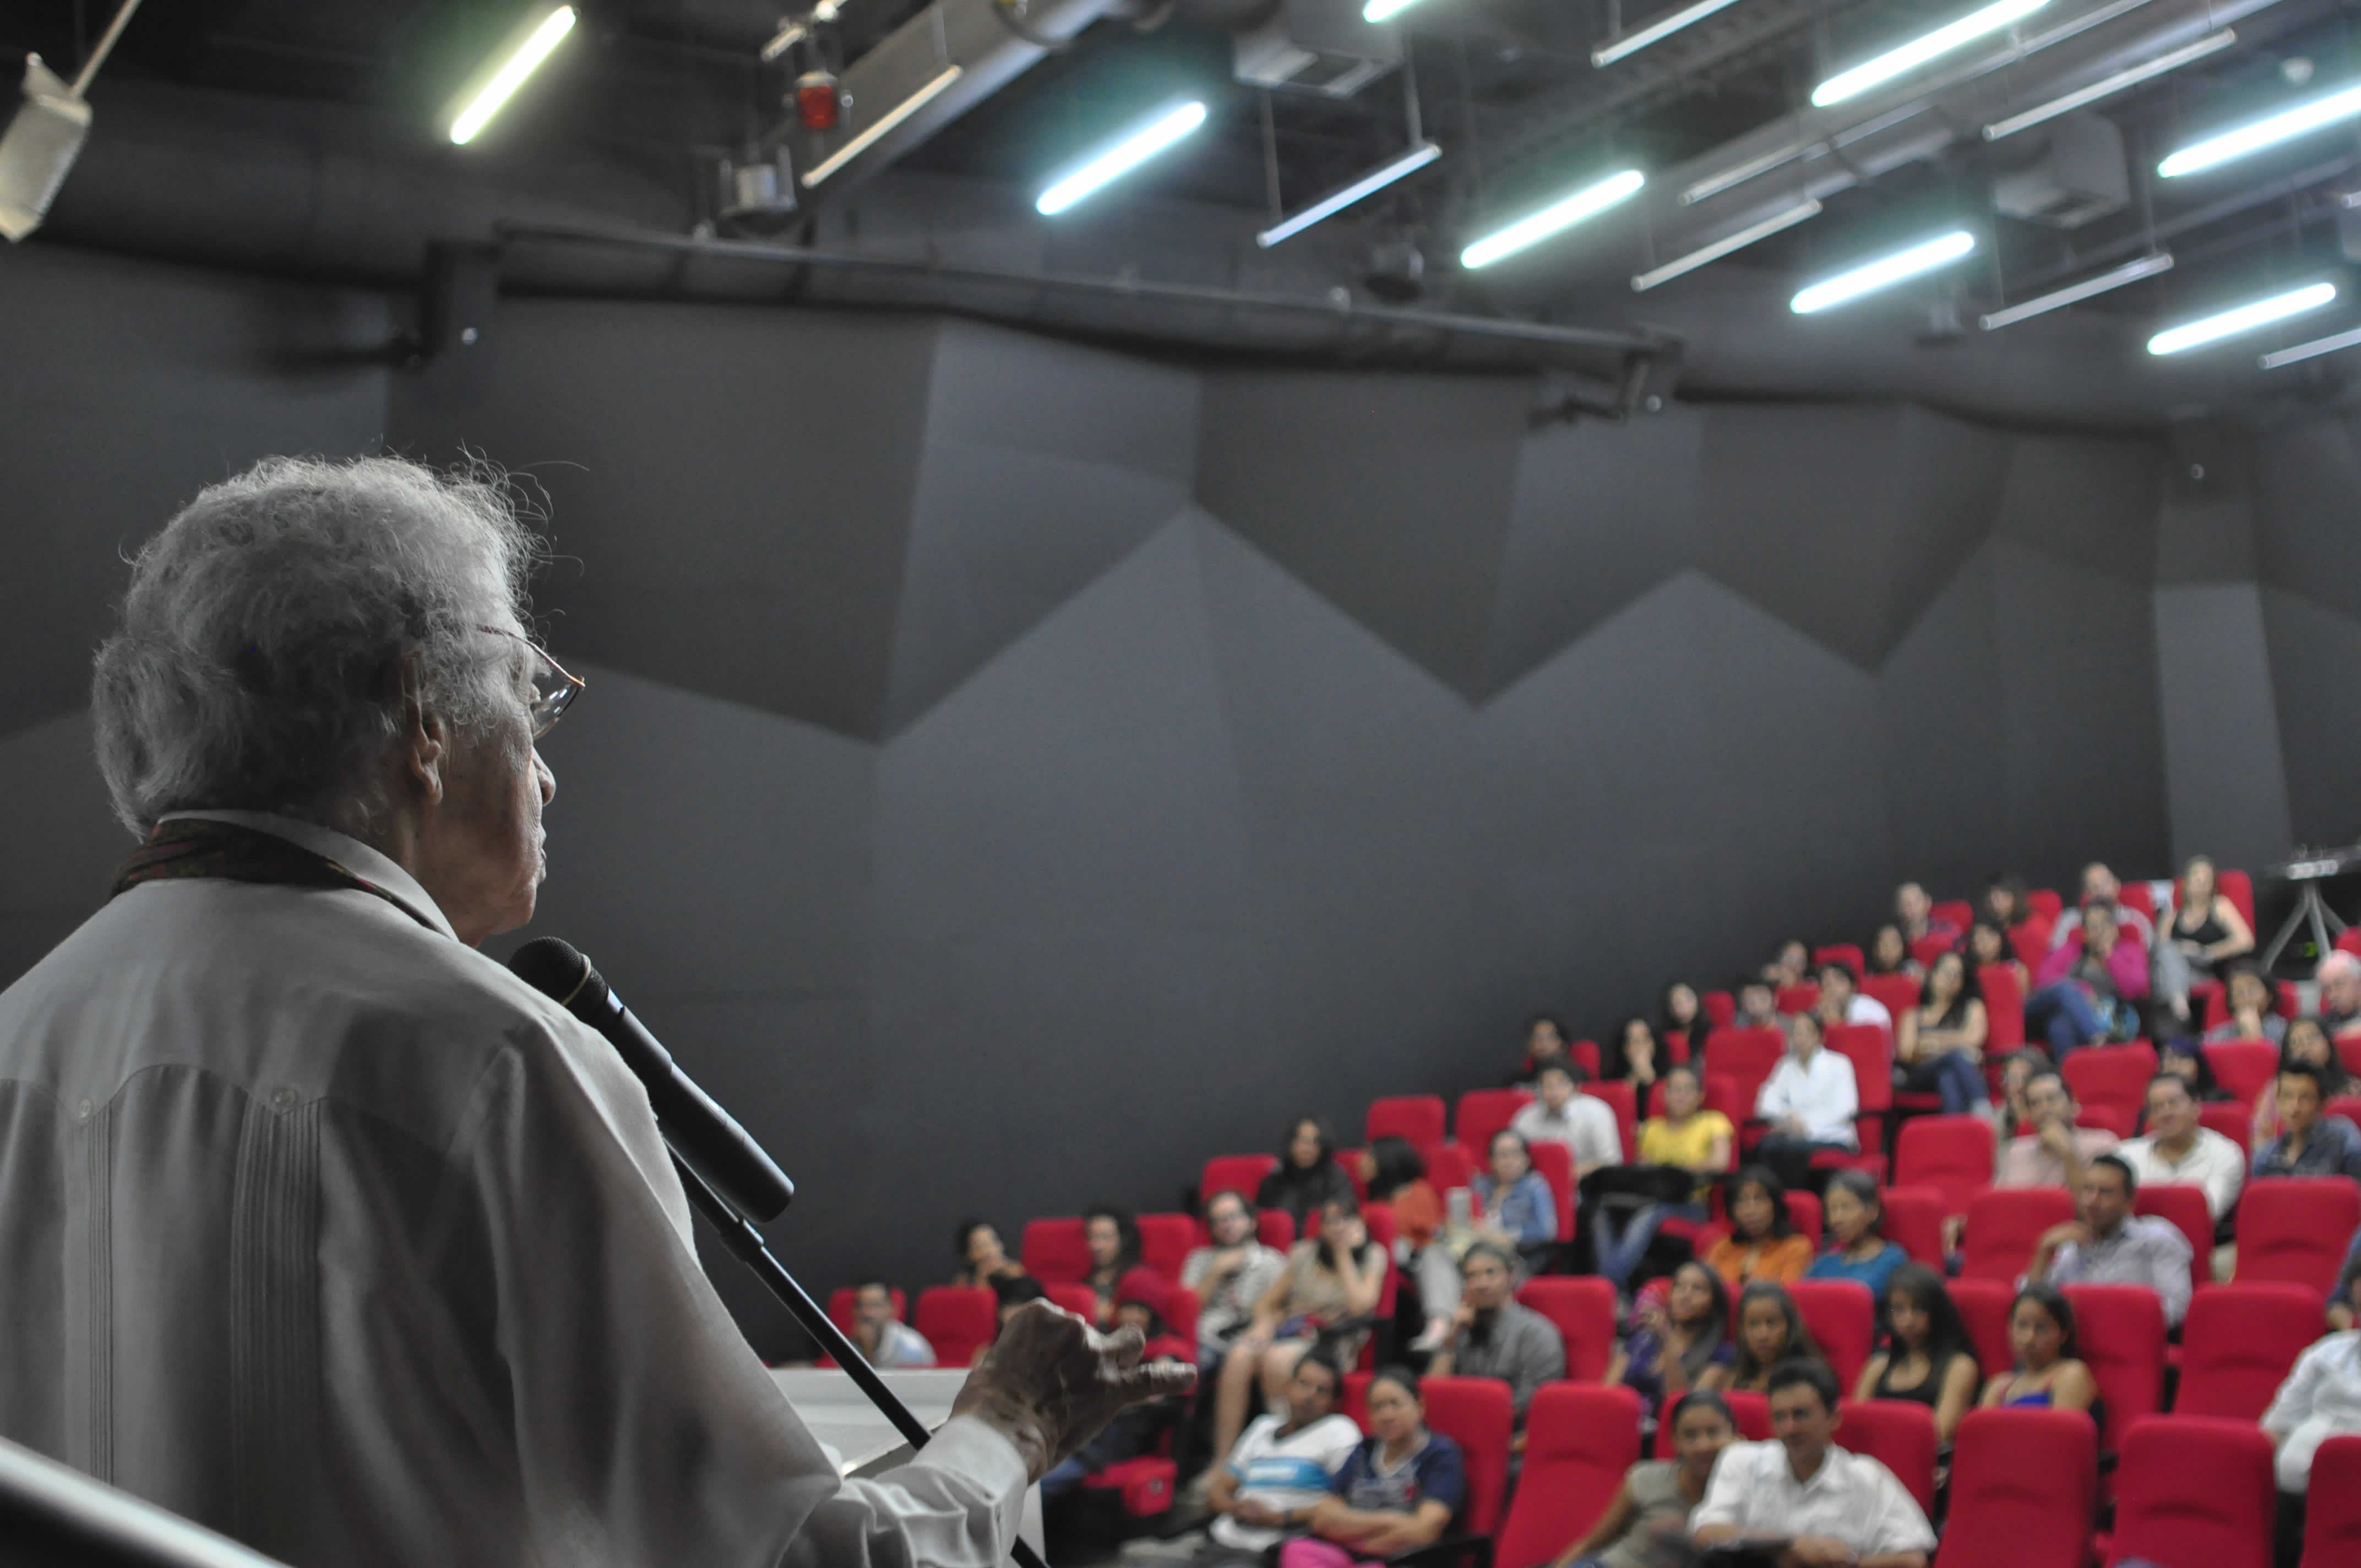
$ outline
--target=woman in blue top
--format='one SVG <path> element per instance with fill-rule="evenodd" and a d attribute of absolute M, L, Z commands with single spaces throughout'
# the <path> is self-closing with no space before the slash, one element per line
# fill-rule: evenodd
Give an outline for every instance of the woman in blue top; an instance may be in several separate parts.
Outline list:
<path fill-rule="evenodd" d="M 2073 1310 L 2063 1292 L 2044 1282 L 2026 1285 L 2013 1302 L 2009 1329 L 2015 1359 L 2015 1370 L 1992 1377 L 1980 1402 L 1983 1408 L 2034 1407 L 2088 1410 L 2104 1429 L 2095 1378 L 2080 1356 Z"/>
<path fill-rule="evenodd" d="M 1529 1144 L 1521 1135 L 1505 1129 L 1493 1136 L 1488 1148 L 1489 1171 L 1474 1176 L 1469 1188 L 1481 1211 L 1476 1223 L 1478 1232 L 1515 1250 L 1530 1269 L 1538 1273 L 1557 1236 L 1557 1221 L 1553 1195 L 1547 1183 L 1533 1170 Z"/>
<path fill-rule="evenodd" d="M 1453 1440 L 1426 1427 L 1417 1376 L 1397 1365 L 1379 1368 L 1369 1384 L 1366 1424 L 1371 1433 L 1353 1453 L 1331 1483 L 1331 1495 L 1284 1521 L 1290 1526 L 1307 1526 L 1312 1534 L 1289 1541 L 1279 1549 L 1279 1568 L 1337 1568 L 1387 1559 L 1433 1543 L 1441 1537 L 1464 1505 L 1466 1485 L 1464 1455 Z"/>
<path fill-rule="evenodd" d="M 1805 1272 L 1807 1279 L 1852 1279 L 1867 1287 L 1883 1313 L 1887 1287 L 1895 1270 L 1909 1260 L 1902 1248 L 1883 1238 L 1882 1205 L 1874 1180 L 1864 1171 L 1847 1169 L 1832 1174 L 1823 1199 L 1829 1245 Z"/>

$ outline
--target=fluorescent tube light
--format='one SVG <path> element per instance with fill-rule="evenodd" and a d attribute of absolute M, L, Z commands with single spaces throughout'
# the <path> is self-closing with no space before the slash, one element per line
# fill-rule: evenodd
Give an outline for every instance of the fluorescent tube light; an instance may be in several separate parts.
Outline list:
<path fill-rule="evenodd" d="M 1998 30 L 2041 7 L 2048 0 L 2000 0 L 1920 38 L 1824 81 L 1812 93 L 1811 103 L 1822 108 L 1847 100 L 1983 36 Z"/>
<path fill-rule="evenodd" d="M 1993 331 L 2171 269 L 2175 262 L 2168 251 L 2140 258 L 2043 295 L 1979 316 L 1981 326 L 1985 331 Z"/>
<path fill-rule="evenodd" d="M 2361 86 L 2348 86 L 2173 152 L 2158 165 L 2158 175 L 2169 178 L 2208 170 L 2301 135 L 2361 115 Z"/>
<path fill-rule="evenodd" d="M 2185 46 L 2115 73 L 2038 106 L 1985 126 L 1982 132 L 1985 140 L 1995 141 L 2226 49 L 2237 42 L 2234 29 L 2224 28 Z"/>
<path fill-rule="evenodd" d="M 1646 177 L 1636 170 L 1625 169 L 1466 247 L 1460 257 L 1462 267 L 1476 270 L 1524 249 L 1628 199 L 1643 186 Z"/>
<path fill-rule="evenodd" d="M 1604 67 L 1723 9 L 1736 0 L 1696 0 L 1696 2 L 1659 20 L 1592 50 L 1590 57 L 1595 67 Z"/>
<path fill-rule="evenodd" d="M 963 67 L 953 63 L 799 177 L 806 189 L 814 188 L 852 160 L 959 80 L 963 73 Z"/>
<path fill-rule="evenodd" d="M 1268 248 L 1436 160 L 1443 155 L 1440 147 L 1432 142 L 1422 142 L 1398 158 L 1323 198 L 1256 236 L 1258 247 Z"/>
<path fill-rule="evenodd" d="M 1119 177 L 1190 135 L 1203 123 L 1208 114 L 1203 103 L 1193 101 L 1169 111 L 1049 186 L 1037 200 L 1037 210 L 1047 216 L 1065 211 Z"/>
<path fill-rule="evenodd" d="M 1820 202 L 1807 198 L 1804 202 L 1707 245 L 1678 258 L 1631 279 L 1633 291 L 1646 291 L 1814 216 L 1822 210 Z"/>
<path fill-rule="evenodd" d="M 2259 367 L 2271 369 L 2332 352 L 2361 345 L 2361 327 L 2260 356 Z"/>
<path fill-rule="evenodd" d="M 453 145 L 467 145 L 572 30 L 577 16 L 571 5 L 556 7 L 526 38 L 455 119 L 448 135 Z"/>
<path fill-rule="evenodd" d="M 1948 264 L 1968 255 L 1975 247 L 1974 236 L 1966 230 L 1957 230 L 1877 259 L 1804 289 L 1793 297 L 1790 309 L 1796 313 L 1816 313 Z"/>
<path fill-rule="evenodd" d="M 2152 355 L 2171 355 L 2326 305 L 2337 297 L 2334 284 L 2320 282 L 2253 302 L 2167 330 L 2153 336 L 2147 346 Z"/>
<path fill-rule="evenodd" d="M 1415 4 L 1418 0 L 1367 0 L 1363 11 L 1364 21 L 1370 23 L 1382 22 Z"/>

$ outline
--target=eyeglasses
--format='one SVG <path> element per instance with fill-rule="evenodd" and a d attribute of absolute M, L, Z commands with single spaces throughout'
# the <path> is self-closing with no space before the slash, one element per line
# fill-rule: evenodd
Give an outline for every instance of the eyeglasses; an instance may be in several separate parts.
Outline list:
<path fill-rule="evenodd" d="M 529 654 L 528 676 L 534 690 L 527 710 L 533 740 L 538 740 L 552 729 L 587 684 L 569 673 L 544 650 L 516 630 L 483 625 L 478 630 L 513 640 L 524 645 Z"/>

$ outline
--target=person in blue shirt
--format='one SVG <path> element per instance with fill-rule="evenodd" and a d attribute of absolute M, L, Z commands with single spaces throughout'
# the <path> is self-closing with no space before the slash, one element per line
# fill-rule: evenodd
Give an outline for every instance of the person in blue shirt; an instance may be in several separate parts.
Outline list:
<path fill-rule="evenodd" d="M 1558 1228 L 1554 1196 L 1546 1181 L 1534 1171 L 1529 1145 L 1522 1135 L 1510 1129 L 1495 1134 L 1488 1146 L 1488 1170 L 1474 1176 L 1469 1189 L 1480 1211 L 1476 1223 L 1480 1233 L 1516 1252 L 1532 1272 L 1539 1272 L 1556 1240 Z"/>
<path fill-rule="evenodd" d="M 1279 1568 L 1346 1568 L 1427 1546 L 1441 1538 L 1466 1501 L 1466 1483 L 1464 1455 L 1453 1440 L 1426 1427 L 1417 1376 L 1403 1367 L 1389 1366 L 1377 1371 L 1368 1388 L 1366 1424 L 1372 1435 L 1357 1447 L 1331 1484 L 1329 1495 L 1290 1523 L 1308 1525 L 1311 1535 L 1289 1541 L 1279 1549 Z"/>
<path fill-rule="evenodd" d="M 1883 1309 L 1888 1285 L 1896 1270 L 1909 1260 L 1904 1249 L 1883 1237 L 1883 1206 L 1873 1179 L 1864 1171 L 1845 1168 L 1831 1175 L 1823 1200 L 1829 1245 L 1805 1271 L 1806 1279 L 1851 1279 L 1865 1285 Z"/>

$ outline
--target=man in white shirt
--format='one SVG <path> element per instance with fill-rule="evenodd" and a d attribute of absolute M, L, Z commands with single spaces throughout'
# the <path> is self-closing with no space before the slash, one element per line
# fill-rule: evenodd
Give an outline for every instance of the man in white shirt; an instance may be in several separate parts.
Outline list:
<path fill-rule="evenodd" d="M 934 1367 L 938 1359 L 930 1343 L 912 1327 L 899 1320 L 890 1288 L 883 1282 L 870 1281 L 856 1287 L 854 1343 L 873 1367 L 910 1369 Z"/>
<path fill-rule="evenodd" d="M 2246 1176 L 2247 1156 L 2236 1142 L 2200 1124 L 2198 1107 L 2186 1079 L 2175 1074 L 2160 1074 L 2150 1081 L 2147 1091 L 2147 1135 L 2118 1145 L 2113 1152 L 2125 1161 L 2141 1185 L 2191 1185 L 2202 1188 L 2210 1214 L 2217 1224 L 2228 1216 L 2242 1190 Z"/>
<path fill-rule="evenodd" d="M 1568 1147 L 1575 1164 L 1576 1179 L 1598 1168 L 1623 1164 L 1620 1128 L 1613 1109 L 1603 1101 L 1577 1092 L 1576 1066 L 1559 1061 L 1543 1068 L 1535 1083 L 1540 1099 L 1519 1109 L 1510 1126 L 1529 1142 L 1554 1142 Z"/>
<path fill-rule="evenodd" d="M 1140 1367 L 1138 1335 L 1104 1339 L 1047 1306 L 1019 1310 L 966 1383 L 953 1418 L 913 1462 L 875 1479 L 844 1480 L 743 1340 L 697 1261 L 689 1210 L 641 1082 L 603 1038 L 475 947 L 530 919 L 544 867 L 542 812 L 555 786 L 534 745 L 582 686 L 524 636 L 523 581 L 535 547 L 496 489 L 382 457 L 346 463 L 275 459 L 204 491 L 143 549 L 93 685 L 93 729 L 116 815 L 145 838 L 106 905 L 0 997 L 0 1257 L 51 1262 L 0 1269 L 0 1433 L 296 1565 L 520 1564 L 995 1568 L 1012 1544 L 1025 1488 L 1129 1403 L 1191 1385 L 1193 1367 Z"/>
<path fill-rule="evenodd" d="M 1773 1168 L 1790 1189 L 1813 1187 L 1809 1167 L 1814 1155 L 1829 1150 L 1851 1153 L 1859 1148 L 1853 1119 L 1859 1105 L 1858 1088 L 1850 1061 L 1824 1047 L 1819 1019 L 1813 1014 L 1799 1014 L 1787 1022 L 1789 1052 L 1760 1088 L 1755 1114 L 1772 1125 L 1758 1149 L 1759 1157 Z"/>
<path fill-rule="evenodd" d="M 1304 1516 L 1328 1494 L 1330 1482 L 1361 1442 L 1360 1429 L 1350 1418 L 1334 1412 L 1342 1383 L 1338 1366 L 1330 1353 L 1316 1349 L 1300 1359 L 1290 1383 L 1284 1411 L 1261 1415 L 1243 1431 L 1213 1481 L 1206 1501 L 1217 1517 L 1209 1527 L 1200 1563 L 1246 1560 L 1261 1564 L 1267 1552 L 1287 1535 L 1289 1519 Z"/>
<path fill-rule="evenodd" d="M 2275 1477 L 2279 1493 L 2277 1536 L 2283 1543 L 2304 1539 L 2304 1507 L 2314 1461 L 2322 1445 L 2332 1437 L 2361 1434 L 2361 1331 L 2347 1330 L 2325 1335 L 2302 1353 L 2259 1421 L 2276 1446 Z M 2351 1281 L 2338 1304 L 2349 1310 L 2361 1301 L 2361 1282 L 2348 1266 L 2345 1278 Z"/>
<path fill-rule="evenodd" d="M 1906 1487 L 1879 1461 L 1833 1446 L 1839 1393 L 1833 1375 L 1821 1361 L 1795 1359 L 1778 1364 L 1766 1380 L 1773 1442 L 1733 1443 L 1716 1461 L 1704 1499 L 1690 1516 L 1691 1537 L 1699 1547 L 1744 1541 L 1800 1568 L 1925 1568 L 1936 1541 L 1929 1523 Z"/>
<path fill-rule="evenodd" d="M 2070 1192 L 2080 1190 L 2082 1170 L 2090 1159 L 2118 1147 L 2118 1135 L 2105 1129 L 2078 1126 L 2079 1104 L 2059 1072 L 2044 1067 L 2029 1074 L 2024 1084 L 2024 1102 L 2036 1130 L 2033 1134 L 2004 1140 L 1998 1152 L 1993 1185 L 2003 1188 L 2064 1187 Z"/>

